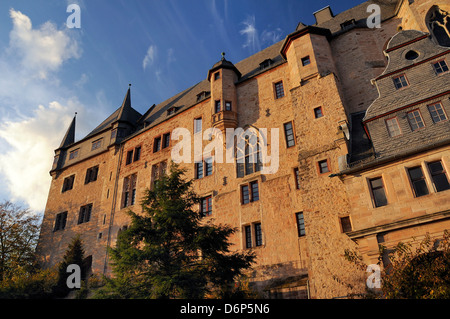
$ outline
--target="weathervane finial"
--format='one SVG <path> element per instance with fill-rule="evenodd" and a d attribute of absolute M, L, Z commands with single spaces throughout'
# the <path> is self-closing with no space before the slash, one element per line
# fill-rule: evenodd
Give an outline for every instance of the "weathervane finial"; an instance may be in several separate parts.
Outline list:
<path fill-rule="evenodd" d="M 222 60 L 225 60 L 225 52 L 222 52 L 221 55 L 222 56 Z"/>

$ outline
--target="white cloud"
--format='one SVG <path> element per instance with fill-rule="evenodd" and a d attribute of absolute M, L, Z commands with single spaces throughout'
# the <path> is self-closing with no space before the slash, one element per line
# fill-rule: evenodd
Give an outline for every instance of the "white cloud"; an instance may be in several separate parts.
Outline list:
<path fill-rule="evenodd" d="M 75 111 L 79 111 L 82 107 L 77 101 L 69 100 L 65 106 L 55 101 L 50 103 L 48 107 L 40 105 L 34 111 L 32 116 L 19 121 L 6 122 L 0 125 L 0 138 L 4 139 L 9 145 L 8 150 L 0 154 L 0 171 L 6 180 L 13 201 L 22 200 L 34 211 L 43 211 L 48 193 L 51 180 L 49 173 L 51 167 L 54 150 L 58 147 L 64 133 L 67 129 Z"/>
<path fill-rule="evenodd" d="M 55 71 L 60 68 L 63 62 L 71 58 L 79 58 L 81 53 L 76 41 L 72 41 L 66 32 L 62 30 L 58 30 L 54 24 L 50 22 L 46 22 L 38 29 L 33 29 L 30 18 L 19 11 L 10 8 L 10 14 L 13 24 L 13 28 L 10 34 L 10 50 L 19 53 L 22 65 L 26 70 L 30 71 L 40 78 L 45 80 L 49 71 Z"/>
<path fill-rule="evenodd" d="M 241 31 L 240 29 L 240 34 L 245 36 L 246 40 L 244 44 L 243 45 L 244 48 L 249 48 L 249 49 L 254 52 L 262 50 L 261 49 L 258 31 L 256 28 L 256 20 L 254 14 L 253 16 L 249 16 L 241 23 L 245 26 L 244 27 Z"/>
<path fill-rule="evenodd" d="M 152 65 L 156 57 L 157 53 L 157 47 L 153 45 L 151 45 L 148 49 L 146 54 L 143 60 L 143 63 L 142 63 L 144 71 L 149 65 Z"/>
<path fill-rule="evenodd" d="M 264 30 L 261 35 L 261 41 L 262 43 L 266 43 L 269 45 L 271 45 L 278 42 L 282 39 L 283 34 L 281 29 L 279 28 L 274 29 L 276 30 Z"/>
<path fill-rule="evenodd" d="M 12 23 L 9 46 L 0 53 L 0 145 L 2 150 L 0 154 L 0 197 L 7 196 L 9 200 L 22 202 L 38 213 L 44 211 L 51 179 L 49 174 L 55 149 L 60 143 L 75 112 L 79 113 L 84 125 L 77 125 L 77 133 L 86 132 L 92 123 L 90 118 L 97 118 L 91 113 L 100 111 L 85 108 L 68 88 L 61 85 L 62 80 L 56 75 L 67 60 L 81 57 L 81 50 L 78 43 L 67 28 L 59 30 L 52 22 L 47 22 L 37 28 L 33 28 L 30 18 L 21 12 L 10 9 L 10 16 Z M 87 75 L 81 75 L 78 84 L 82 85 L 88 80 Z"/>

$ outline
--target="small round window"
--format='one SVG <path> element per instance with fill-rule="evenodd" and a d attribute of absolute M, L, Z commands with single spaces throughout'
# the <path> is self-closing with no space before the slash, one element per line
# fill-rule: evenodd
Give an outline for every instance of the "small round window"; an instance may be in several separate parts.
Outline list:
<path fill-rule="evenodd" d="M 411 50 L 406 53 L 405 58 L 408 60 L 415 60 L 420 55 L 415 51 Z"/>

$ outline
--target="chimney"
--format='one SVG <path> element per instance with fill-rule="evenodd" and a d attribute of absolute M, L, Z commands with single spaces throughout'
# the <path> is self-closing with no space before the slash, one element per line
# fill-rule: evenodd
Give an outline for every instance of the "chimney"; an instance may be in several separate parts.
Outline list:
<path fill-rule="evenodd" d="M 315 17 L 316 21 L 316 25 L 320 24 L 329 20 L 333 18 L 334 16 L 330 7 L 331 6 L 327 6 L 313 13 Z"/>

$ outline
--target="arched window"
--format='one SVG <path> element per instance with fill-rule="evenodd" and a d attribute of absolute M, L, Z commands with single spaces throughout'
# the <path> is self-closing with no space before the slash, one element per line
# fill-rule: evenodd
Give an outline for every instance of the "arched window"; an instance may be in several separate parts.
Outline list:
<path fill-rule="evenodd" d="M 427 15 L 426 22 L 429 30 L 432 35 L 439 45 L 444 46 L 450 47 L 450 16 L 449 12 L 442 9 L 438 6 L 433 6 L 430 10 Z"/>
<path fill-rule="evenodd" d="M 257 131 L 251 129 L 246 131 L 241 135 L 236 137 L 235 144 L 236 163 L 237 175 L 238 178 L 247 175 L 260 171 L 262 167 L 260 138 Z"/>

